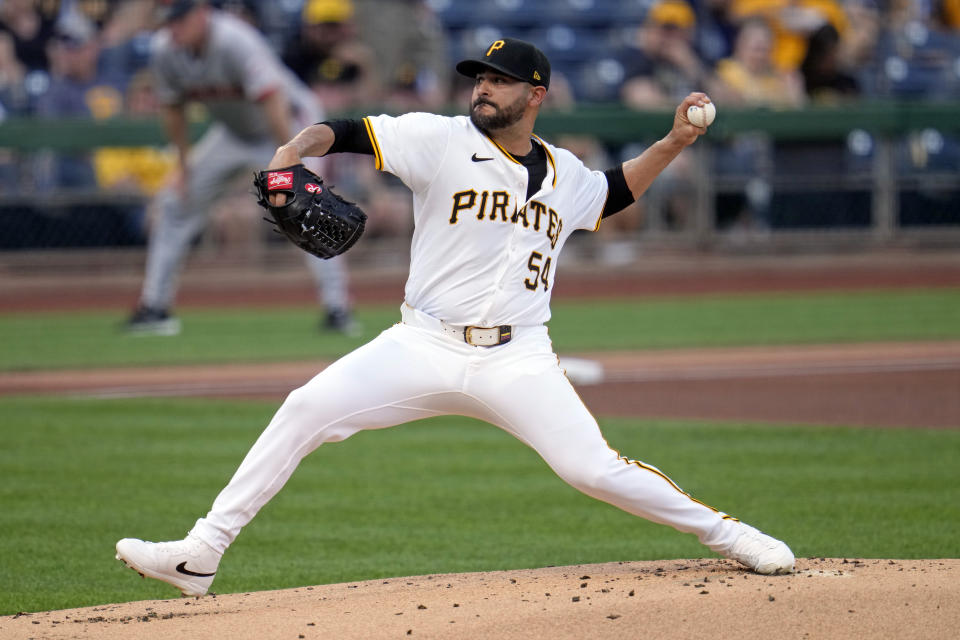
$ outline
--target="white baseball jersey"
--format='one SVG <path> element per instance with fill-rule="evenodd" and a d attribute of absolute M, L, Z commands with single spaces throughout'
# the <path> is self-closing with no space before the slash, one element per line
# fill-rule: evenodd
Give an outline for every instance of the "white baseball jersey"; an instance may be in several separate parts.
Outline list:
<path fill-rule="evenodd" d="M 556 259 L 568 237 L 575 229 L 597 229 L 609 190 L 604 173 L 587 169 L 572 153 L 540 141 L 547 153 L 547 174 L 541 188 L 527 201 L 529 172 L 508 152 L 474 126 L 467 116 L 447 117 L 424 113 L 414 113 L 396 117 L 383 115 L 364 118 L 373 144 L 377 169 L 397 175 L 413 192 L 415 226 L 411 249 L 411 261 L 405 294 L 409 305 L 452 324 L 485 326 L 542 324 L 550 319 L 550 299 L 554 283 Z"/>

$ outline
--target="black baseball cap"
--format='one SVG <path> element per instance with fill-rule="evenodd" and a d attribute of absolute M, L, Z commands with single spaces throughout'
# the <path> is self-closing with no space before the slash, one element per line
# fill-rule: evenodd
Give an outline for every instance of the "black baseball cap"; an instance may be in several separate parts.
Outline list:
<path fill-rule="evenodd" d="M 545 54 L 532 44 L 522 40 L 511 38 L 502 38 L 493 42 L 486 50 L 484 55 L 475 59 L 466 59 L 456 64 L 456 69 L 459 73 L 468 77 L 475 78 L 479 73 L 488 68 L 533 85 L 549 88 L 550 74 L 550 64 Z"/>
<path fill-rule="evenodd" d="M 155 15 L 158 22 L 163 23 L 169 23 L 182 17 L 198 6 L 206 4 L 205 0 L 157 0 L 156 4 Z"/>

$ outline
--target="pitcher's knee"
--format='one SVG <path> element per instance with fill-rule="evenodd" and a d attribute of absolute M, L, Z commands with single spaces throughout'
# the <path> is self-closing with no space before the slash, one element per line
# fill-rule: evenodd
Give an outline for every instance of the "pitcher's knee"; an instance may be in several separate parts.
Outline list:
<path fill-rule="evenodd" d="M 275 432 L 283 432 L 297 438 L 311 440 L 317 445 L 327 442 L 343 440 L 350 435 L 349 430 L 344 427 L 337 418 L 333 401 L 326 403 L 319 401 L 316 395 L 301 387 L 290 393 L 278 411 L 269 428 Z"/>
<path fill-rule="evenodd" d="M 309 411 L 313 402 L 310 394 L 306 391 L 305 387 L 299 387 L 289 393 L 278 411 L 294 414 L 303 414 Z"/>
<path fill-rule="evenodd" d="M 588 495 L 594 496 L 607 495 L 611 486 L 611 479 L 603 466 L 571 465 L 564 469 L 556 469 L 559 476 L 571 486 Z"/>

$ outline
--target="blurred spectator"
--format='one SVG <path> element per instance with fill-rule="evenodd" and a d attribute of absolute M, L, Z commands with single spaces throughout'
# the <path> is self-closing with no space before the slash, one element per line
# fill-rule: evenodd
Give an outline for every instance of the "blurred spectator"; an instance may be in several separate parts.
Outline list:
<path fill-rule="evenodd" d="M 704 91 L 709 80 L 709 70 L 701 60 L 694 46 L 696 17 L 691 6 L 685 0 L 661 0 L 650 8 L 642 25 L 637 30 L 635 48 L 628 50 L 623 60 L 625 80 L 621 88 L 621 100 L 629 108 L 646 110 L 669 109 L 692 91 Z M 666 228 L 681 229 L 687 227 L 694 202 L 692 185 L 694 153 L 686 148 L 661 174 L 648 191 L 644 205 L 650 213 L 648 223 L 653 229 Z M 639 216 L 622 216 L 631 219 L 639 219 Z"/>
<path fill-rule="evenodd" d="M 60 19 L 48 47 L 48 58 L 50 62 L 50 82 L 48 90 L 38 97 L 35 109 L 37 116 L 49 118 L 108 118 L 119 114 L 123 109 L 122 79 L 104 77 L 98 69 L 100 46 L 95 25 L 80 13 L 69 13 Z M 93 190 L 97 184 L 89 153 L 58 153 L 53 159 L 48 178 L 49 187 Z"/>
<path fill-rule="evenodd" d="M 734 106 L 799 107 L 804 101 L 802 80 L 798 72 L 789 72 L 778 69 L 773 62 L 773 34 L 765 19 L 754 18 L 743 22 L 737 35 L 732 57 L 719 61 L 716 71 L 716 81 L 711 87 L 710 94 L 718 103 Z M 736 204 L 733 213 L 718 212 L 718 226 L 725 226 L 731 222 L 732 237 L 736 239 L 764 239 L 771 225 L 770 212 L 772 198 L 773 158 L 774 147 L 768 136 L 760 132 L 739 134 L 730 144 L 718 150 L 717 172 L 722 175 L 735 175 L 746 180 L 742 205 Z"/>
<path fill-rule="evenodd" d="M 776 67 L 773 58 L 773 34 L 767 23 L 760 19 L 751 19 L 743 23 L 738 32 L 732 57 L 719 61 L 716 70 L 717 82 L 713 84 L 710 93 L 714 99 L 725 104 L 748 106 L 769 106 L 798 107 L 804 102 L 802 80 L 798 73 L 785 71 Z"/>
<path fill-rule="evenodd" d="M 59 4 L 63 11 L 79 13 L 89 20 L 100 30 L 106 22 L 108 14 L 118 6 L 131 2 L 135 2 L 138 0 L 39 0 L 48 4 Z"/>
<path fill-rule="evenodd" d="M 381 95 L 377 62 L 372 49 L 359 39 L 354 18 L 354 6 L 350 0 L 307 0 L 303 9 L 301 29 L 296 39 L 291 40 L 283 55 L 284 62 L 317 93 L 327 108 L 334 112 L 363 105 L 372 105 Z"/>
<path fill-rule="evenodd" d="M 80 13 L 67 13 L 59 20 L 55 29 L 55 34 L 48 47 L 48 57 L 50 61 L 50 87 L 38 102 L 37 109 L 39 115 L 52 117 L 61 116 L 86 116 L 100 119 L 114 116 L 122 111 L 123 103 L 122 93 L 126 79 L 123 75 L 109 77 L 102 73 L 99 64 L 101 49 L 97 27 Z"/>
<path fill-rule="evenodd" d="M 25 68 L 16 57 L 13 40 L 8 33 L 0 32 L 0 124 L 10 115 L 20 115 L 27 110 L 27 96 L 24 85 Z M 0 192 L 16 191 L 20 182 L 19 177 L 19 171 L 20 165 L 17 153 L 11 150 L 0 149 Z"/>
<path fill-rule="evenodd" d="M 142 241 L 147 235 L 148 208 L 153 198 L 167 181 L 176 163 L 176 153 L 170 148 L 125 146 L 121 147 L 103 147 L 93 150 L 92 161 L 98 187 L 103 192 L 129 196 L 117 207 L 123 209 L 129 235 Z M 128 118 L 158 118 L 159 107 L 153 87 L 153 81 L 149 70 L 141 70 L 128 82 L 125 93 L 123 115 Z"/>
<path fill-rule="evenodd" d="M 390 109 L 412 109 L 445 106 L 450 97 L 450 81 L 446 34 L 433 12 L 421 0 L 306 0 L 303 6 L 300 32 L 284 53 L 284 60 L 323 100 L 326 107 L 335 112 L 376 105 Z M 361 157 L 353 158 L 348 155 L 325 168 L 325 178 L 363 205 L 369 215 L 365 235 L 370 238 L 404 238 L 412 232 L 412 214 L 409 198 L 404 197 L 405 187 L 392 176 L 376 171 Z"/>
<path fill-rule="evenodd" d="M 826 23 L 811 36 L 805 57 L 800 69 L 804 82 L 805 94 L 812 104 L 831 104 L 859 97 L 860 89 L 857 80 L 840 68 L 840 38 L 834 27 Z"/>
<path fill-rule="evenodd" d="M 382 83 L 382 93 L 378 100 L 397 110 L 432 109 L 446 106 L 450 98 L 451 81 L 447 34 L 433 10 L 422 0 L 354 0 L 356 14 L 355 19 L 360 37 L 375 53 Z"/>
<path fill-rule="evenodd" d="M 701 58 L 707 66 L 711 67 L 721 59 L 727 57 L 731 54 L 737 30 L 737 25 L 730 15 L 730 6 L 733 0 L 701 0 L 692 4 L 696 14 L 696 46 Z"/>
<path fill-rule="evenodd" d="M 91 196 L 96 197 L 100 189 L 90 150 L 52 152 L 41 150 L 33 154 L 25 165 L 30 181 L 23 181 L 27 188 L 44 195 L 73 195 L 69 201 L 50 201 L 33 213 L 39 222 L 46 217 L 60 215 L 68 216 L 74 228 L 69 237 L 49 240 L 67 246 L 125 244 L 134 242 L 141 237 L 137 232 L 138 223 L 142 216 L 141 208 L 118 202 L 88 201 Z M 123 113 L 123 94 L 125 78 L 105 74 L 99 63 L 101 50 L 96 25 L 81 13 L 72 11 L 63 14 L 57 22 L 47 49 L 49 64 L 49 83 L 45 91 L 36 96 L 33 112 L 40 118 L 85 120 L 115 117 Z"/>
<path fill-rule="evenodd" d="M 107 11 L 98 12 L 101 22 L 101 65 L 103 73 L 130 78 L 149 66 L 149 54 L 153 23 L 153 0 L 124 0 L 112 3 Z"/>
<path fill-rule="evenodd" d="M 887 0 L 885 8 L 886 20 L 888 28 L 895 31 L 901 29 L 907 24 L 912 21 L 925 21 L 929 16 L 929 3 L 926 7 L 914 0 Z"/>
<path fill-rule="evenodd" d="M 936 13 L 939 23 L 948 29 L 953 30 L 960 31 L 960 0 L 936 0 Z"/>
<path fill-rule="evenodd" d="M 9 33 L 0 32 L 0 106 L 3 110 L 3 115 L 21 113 L 27 110 L 27 97 L 24 85 L 26 71 L 25 67 L 16 56 L 13 40 Z"/>
<path fill-rule="evenodd" d="M 343 112 L 373 105 L 384 96 L 374 52 L 357 34 L 354 3 L 349 0 L 307 0 L 303 7 L 301 28 L 297 38 L 291 41 L 284 55 L 284 61 L 321 99 L 325 107 L 334 112 Z M 369 214 L 365 234 L 369 238 L 404 238 L 412 231 L 412 210 L 408 198 L 403 197 L 404 186 L 390 174 L 379 172 L 362 155 L 346 154 L 335 163 L 328 164 L 324 169 L 327 182 L 350 194 Z"/>
<path fill-rule="evenodd" d="M 685 0 L 661 0 L 651 7 L 642 26 L 637 30 L 635 48 L 628 50 L 624 58 L 625 80 L 621 90 L 621 98 L 629 106 L 635 108 L 661 108 L 673 105 L 692 91 L 703 90 L 709 71 L 694 47 L 696 18 L 692 8 Z"/>
<path fill-rule="evenodd" d="M 99 186 L 106 190 L 150 197 L 156 195 L 167 180 L 177 160 L 172 150 L 153 147 L 102 147 L 94 151 L 94 165 Z M 124 115 L 129 118 L 156 118 L 159 114 L 159 104 L 154 91 L 152 76 L 148 70 L 143 70 L 134 76 L 128 84 L 124 99 Z"/>
<path fill-rule="evenodd" d="M 765 20 L 771 30 L 772 41 L 771 55 L 774 66 L 783 71 L 793 71 L 798 69 L 806 53 L 807 42 L 810 35 L 825 24 L 832 24 L 839 34 L 845 34 L 848 26 L 847 16 L 842 5 L 836 0 L 732 0 L 730 11 L 732 18 L 741 23 L 757 18 Z"/>
<path fill-rule="evenodd" d="M 839 66 L 850 73 L 856 75 L 875 62 L 881 27 L 881 21 L 880 12 L 876 0 L 848 0 L 844 5 L 850 27 L 844 32 L 837 31 L 840 41 L 840 45 L 838 50 Z"/>
<path fill-rule="evenodd" d="M 149 31 L 153 24 L 154 0 L 124 0 L 109 6 L 109 10 L 100 13 L 100 28 L 102 47 L 107 48 L 128 42 L 135 37 Z"/>
<path fill-rule="evenodd" d="M 12 38 L 16 57 L 28 70 L 44 70 L 48 69 L 47 45 L 53 34 L 57 15 L 55 11 L 41 11 L 34 0 L 3 0 L 0 4 L 0 33 L 7 33 Z"/>

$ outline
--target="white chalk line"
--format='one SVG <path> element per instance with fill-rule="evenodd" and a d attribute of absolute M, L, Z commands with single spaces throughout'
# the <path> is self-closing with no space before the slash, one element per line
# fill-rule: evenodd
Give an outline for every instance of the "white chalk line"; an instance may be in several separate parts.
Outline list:
<path fill-rule="evenodd" d="M 722 366 L 708 365 L 672 370 L 637 369 L 605 372 L 604 381 L 615 382 L 646 382 L 702 380 L 771 377 L 791 377 L 817 375 L 841 375 L 935 371 L 960 369 L 960 360 L 906 360 L 894 362 L 880 362 L 849 364 L 845 363 L 812 363 L 792 365 L 783 363 L 764 365 L 726 365 Z"/>

